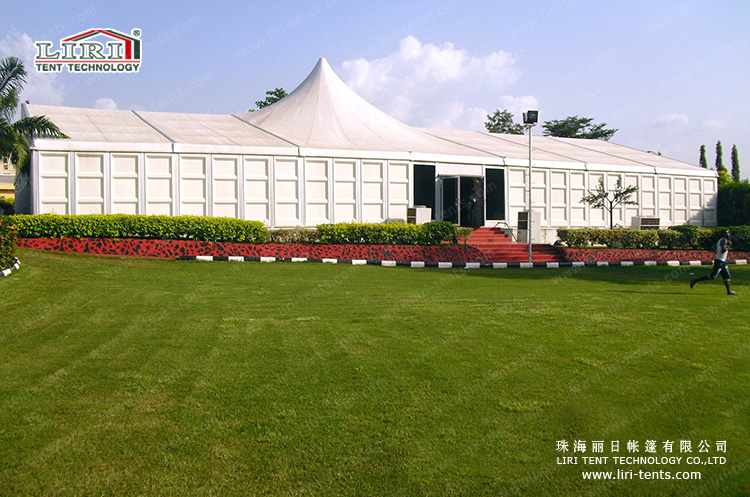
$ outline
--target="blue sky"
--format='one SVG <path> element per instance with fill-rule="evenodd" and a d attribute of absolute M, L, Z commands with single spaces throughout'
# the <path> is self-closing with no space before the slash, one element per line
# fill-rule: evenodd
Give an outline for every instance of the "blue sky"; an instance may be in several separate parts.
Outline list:
<path fill-rule="evenodd" d="M 570 115 L 588 116 L 619 130 L 611 141 L 644 150 L 661 151 L 664 155 L 696 164 L 700 145 L 706 144 L 709 164 L 713 165 L 716 140 L 723 142 L 725 165 L 729 166 L 731 146 L 737 144 L 744 177 L 750 174 L 750 34 L 750 4 L 744 1 L 614 2 L 562 0 L 556 2 L 384 1 L 315 0 L 304 2 L 120 2 L 111 6 L 98 2 L 14 2 L 4 7 L 0 25 L 0 56 L 13 55 L 24 57 L 31 72 L 25 98 L 39 104 L 208 113 L 236 113 L 252 108 L 268 89 L 283 87 L 290 91 L 304 79 L 320 57 L 325 57 L 348 84 L 372 103 L 411 125 L 480 130 L 488 112 L 508 108 L 520 119 L 522 110 L 538 107 L 541 120 L 561 119 Z M 36 74 L 31 63 L 34 41 L 50 40 L 57 46 L 62 38 L 96 26 L 128 32 L 137 27 L 143 31 L 143 64 L 139 73 L 127 75 Z"/>

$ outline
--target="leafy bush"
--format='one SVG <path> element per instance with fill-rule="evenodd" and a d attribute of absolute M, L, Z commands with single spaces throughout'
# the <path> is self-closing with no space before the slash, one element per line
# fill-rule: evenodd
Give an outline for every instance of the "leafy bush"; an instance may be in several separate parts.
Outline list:
<path fill-rule="evenodd" d="M 15 198 L 10 198 L 0 197 L 0 215 L 13 215 L 15 212 Z"/>
<path fill-rule="evenodd" d="M 750 183 L 746 182 L 738 183 L 734 182 L 720 186 L 718 191 L 717 208 L 718 222 L 722 225 L 729 226 L 733 225 L 737 226 L 750 224 Z"/>
<path fill-rule="evenodd" d="M 16 229 L 10 216 L 0 216 L 0 269 L 4 269 L 12 265 L 15 261 L 16 235 Z"/>
<path fill-rule="evenodd" d="M 454 244 L 458 244 L 459 240 L 463 240 L 463 243 L 466 244 L 470 235 L 473 232 L 474 228 L 466 227 L 455 227 L 455 236 L 454 241 L 453 239 Z"/>
<path fill-rule="evenodd" d="M 699 237 L 700 227 L 693 225 L 680 225 L 670 227 L 669 230 L 677 231 L 682 234 L 682 246 L 684 247 L 699 248 Z"/>
<path fill-rule="evenodd" d="M 695 226 L 677 226 L 664 230 L 605 229 L 587 228 L 574 229 L 570 228 L 558 228 L 558 237 L 560 241 L 570 247 L 605 246 L 609 248 L 627 248 L 650 249 L 654 248 L 669 249 L 697 249 L 714 250 L 716 243 L 725 229 L 730 229 L 732 234 L 733 250 L 744 251 L 750 250 L 750 226 L 699 228 Z"/>
<path fill-rule="evenodd" d="M 348 223 L 343 223 L 332 225 L 317 225 L 320 243 L 333 244 L 396 244 L 419 245 L 439 245 L 445 240 L 454 240 L 455 234 L 455 228 L 451 223 L 437 221 L 419 225 L 415 224 L 394 223 L 382 224 Z"/>
<path fill-rule="evenodd" d="M 301 227 L 295 227 L 293 228 L 268 230 L 268 241 L 274 243 L 317 243 L 319 240 L 319 233 L 316 229 Z"/>
<path fill-rule="evenodd" d="M 262 222 L 256 221 L 248 221 L 231 218 L 217 218 L 197 216 L 150 216 L 117 214 L 111 215 L 68 215 L 43 214 L 39 215 L 17 215 L 12 217 L 18 229 L 18 236 L 26 238 L 140 238 L 163 239 L 184 239 L 204 241 L 217 241 L 262 243 L 266 241 L 266 229 Z"/>

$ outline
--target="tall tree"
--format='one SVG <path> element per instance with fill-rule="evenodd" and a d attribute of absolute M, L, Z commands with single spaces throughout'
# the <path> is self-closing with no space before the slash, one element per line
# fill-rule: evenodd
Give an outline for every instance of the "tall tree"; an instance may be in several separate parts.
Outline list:
<path fill-rule="evenodd" d="M 723 153 L 721 141 L 717 141 L 716 147 L 715 170 L 718 171 L 727 171 L 723 163 Z"/>
<path fill-rule="evenodd" d="M 14 121 L 19 106 L 19 97 L 26 79 L 27 73 L 21 60 L 15 57 L 6 57 L 0 60 L 0 157 L 9 158 L 11 163 L 21 168 L 25 167 L 30 156 L 30 139 L 34 137 L 50 137 L 67 138 L 54 123 L 44 116 L 35 116 L 22 118 Z"/>
<path fill-rule="evenodd" d="M 606 129 L 606 123 L 596 124 L 592 124 L 593 118 L 580 117 L 576 115 L 567 117 L 562 120 L 557 120 L 545 121 L 543 125 L 543 134 L 547 136 L 577 138 L 600 139 L 607 141 L 616 133 L 617 129 Z"/>
<path fill-rule="evenodd" d="M 708 170 L 708 166 L 706 156 L 706 149 L 705 145 L 701 145 L 700 150 L 700 154 L 699 165 L 704 168 Z"/>
<path fill-rule="evenodd" d="M 600 179 L 599 184 L 596 190 L 587 192 L 587 195 L 581 198 L 581 203 L 585 203 L 594 208 L 603 208 L 608 212 L 610 221 L 610 229 L 614 228 L 613 217 L 613 212 L 616 207 L 620 205 L 637 205 L 637 203 L 631 199 L 631 196 L 639 190 L 637 186 L 622 187 L 622 177 L 618 176 L 617 182 L 614 189 L 611 193 L 605 188 L 603 179 Z"/>
<path fill-rule="evenodd" d="M 732 180 L 736 182 L 741 182 L 740 171 L 740 167 L 737 148 L 735 143 L 732 148 L 731 157 L 731 162 L 732 166 L 731 169 Z"/>
<path fill-rule="evenodd" d="M 258 109 L 261 109 L 269 106 L 279 101 L 287 96 L 287 92 L 282 88 L 276 88 L 273 90 L 266 91 L 266 96 L 264 100 L 256 101 L 255 103 Z M 250 111 L 254 111 L 251 108 Z"/>
<path fill-rule="evenodd" d="M 717 141 L 716 148 L 715 168 L 718 174 L 718 185 L 720 186 L 731 182 L 731 179 L 723 162 L 723 151 L 721 141 Z"/>
<path fill-rule="evenodd" d="M 493 133 L 516 134 L 520 135 L 524 133 L 523 125 L 519 124 L 513 122 L 513 115 L 507 110 L 500 111 L 498 108 L 492 115 L 487 115 L 487 120 L 484 124 L 488 132 Z"/>

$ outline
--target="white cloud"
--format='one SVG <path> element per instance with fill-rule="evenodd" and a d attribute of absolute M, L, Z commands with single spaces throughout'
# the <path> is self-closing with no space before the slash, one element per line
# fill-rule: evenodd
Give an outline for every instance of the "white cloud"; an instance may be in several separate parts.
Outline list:
<path fill-rule="evenodd" d="M 395 117 L 412 125 L 447 128 L 482 129 L 488 111 L 476 105 L 478 99 L 488 107 L 495 104 L 486 97 L 504 91 L 518 80 L 514 57 L 509 53 L 498 51 L 482 56 L 474 56 L 450 43 L 439 45 L 421 42 L 413 36 L 407 36 L 400 41 L 398 50 L 382 58 L 370 60 L 362 58 L 344 62 L 339 73 L 351 88 L 374 105 Z M 536 105 L 534 97 L 501 97 L 515 104 L 524 105 L 531 101 Z"/>
<path fill-rule="evenodd" d="M 716 119 L 708 119 L 701 124 L 700 129 L 704 130 L 708 130 L 715 131 L 721 130 L 727 127 L 727 123 L 724 121 Z"/>
<path fill-rule="evenodd" d="M 659 117 L 654 121 L 653 126 L 663 128 L 684 127 L 688 125 L 690 121 L 687 115 L 683 114 L 669 114 L 667 115 L 663 115 Z"/>
<path fill-rule="evenodd" d="M 117 103 L 113 99 L 105 97 L 103 97 L 96 100 L 95 104 L 95 108 L 100 109 L 114 110 L 118 109 Z"/>
<path fill-rule="evenodd" d="M 26 81 L 21 96 L 21 101 L 29 100 L 33 104 L 61 105 L 64 101 L 65 87 L 59 78 L 59 74 L 51 73 L 38 73 L 33 64 L 35 53 L 34 43 L 28 34 L 13 31 L 0 41 L 0 57 L 14 56 L 22 59 L 27 73 Z"/>

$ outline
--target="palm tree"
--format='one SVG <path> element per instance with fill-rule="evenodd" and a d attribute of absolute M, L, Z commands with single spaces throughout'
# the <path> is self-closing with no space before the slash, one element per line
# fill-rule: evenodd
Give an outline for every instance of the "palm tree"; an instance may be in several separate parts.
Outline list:
<path fill-rule="evenodd" d="M 15 57 L 7 57 L 0 60 L 0 158 L 9 157 L 11 163 L 23 168 L 28 162 L 30 154 L 30 139 L 34 137 L 45 137 L 68 138 L 57 126 L 44 116 L 26 117 L 13 121 L 18 109 L 20 92 L 26 80 L 27 73 L 21 60 Z"/>

